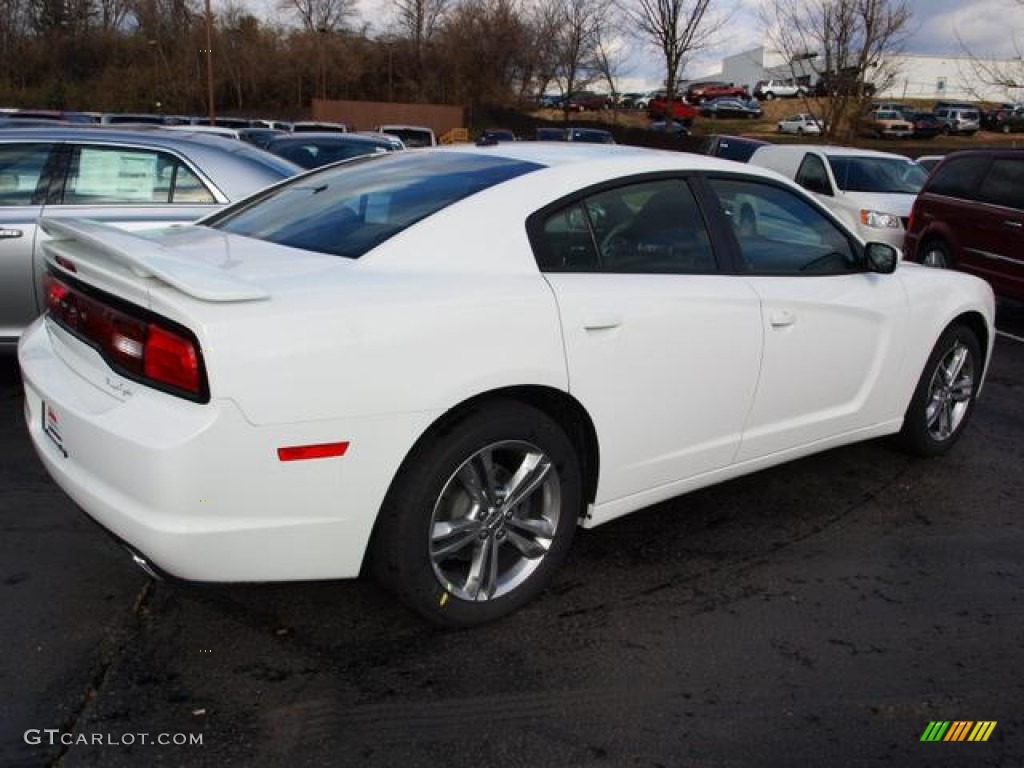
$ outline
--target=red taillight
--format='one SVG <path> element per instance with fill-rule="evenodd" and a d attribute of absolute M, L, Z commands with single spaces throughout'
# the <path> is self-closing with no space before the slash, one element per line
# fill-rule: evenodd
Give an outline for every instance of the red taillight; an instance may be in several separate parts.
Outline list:
<path fill-rule="evenodd" d="M 278 459 L 283 462 L 344 456 L 349 446 L 349 442 L 332 443 L 285 447 L 277 448 Z"/>
<path fill-rule="evenodd" d="M 137 314 L 117 309 L 47 273 L 44 279 L 49 314 L 58 323 L 95 347 L 113 368 L 142 382 L 179 392 L 196 399 L 203 399 L 204 393 L 201 359 L 196 343 L 191 337 L 173 330 L 172 324 L 144 320 L 141 309 Z"/>
<path fill-rule="evenodd" d="M 201 380 L 198 355 L 194 343 L 189 339 L 169 331 L 150 322 L 144 349 L 144 376 L 158 382 L 182 389 L 196 395 L 201 393 Z"/>

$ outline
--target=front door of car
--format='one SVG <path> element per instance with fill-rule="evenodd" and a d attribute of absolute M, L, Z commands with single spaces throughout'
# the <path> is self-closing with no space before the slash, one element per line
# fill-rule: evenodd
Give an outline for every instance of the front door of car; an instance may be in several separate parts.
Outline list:
<path fill-rule="evenodd" d="M 745 429 L 737 462 L 759 458 L 874 425 L 903 415 L 892 395 L 901 369 L 908 309 L 904 292 L 897 277 L 864 271 L 860 246 L 824 212 L 790 189 L 766 180 L 711 178 L 708 183 L 736 224 L 734 234 L 744 279 L 761 300 L 764 352 L 757 392 Z"/>
<path fill-rule="evenodd" d="M 51 154 L 51 145 L 44 143 L 0 142 L 0 345 L 14 343 L 24 328 L 39 313 L 34 286 L 33 254 L 38 230 L 37 222 L 42 212 L 46 191 L 46 167 Z"/>
<path fill-rule="evenodd" d="M 601 467 L 596 503 L 609 502 L 729 465 L 737 449 L 743 424 L 753 397 L 761 351 L 761 325 L 757 294 L 741 278 L 720 274 L 702 213 L 686 180 L 663 179 L 642 181 L 599 192 L 532 218 L 530 230 L 538 261 L 555 296 L 562 323 L 570 390 L 592 417 L 600 443 Z"/>

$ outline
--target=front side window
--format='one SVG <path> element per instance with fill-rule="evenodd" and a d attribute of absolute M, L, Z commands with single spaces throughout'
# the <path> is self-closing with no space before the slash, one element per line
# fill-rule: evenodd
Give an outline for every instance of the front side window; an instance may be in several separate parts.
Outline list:
<path fill-rule="evenodd" d="M 46 162 L 50 154 L 51 146 L 47 144 L 27 144 L 12 143 L 0 145 L 0 206 L 22 206 L 43 203 L 44 190 L 40 189 L 40 182 Z"/>
<path fill-rule="evenodd" d="M 810 191 L 831 196 L 834 192 L 823 161 L 818 155 L 807 154 L 797 172 L 796 182 Z"/>
<path fill-rule="evenodd" d="M 366 156 L 298 178 L 234 206 L 204 221 L 205 225 L 233 233 L 296 248 L 355 259 L 419 221 L 460 200 L 540 167 L 534 163 L 477 154 L 398 152 Z"/>
<path fill-rule="evenodd" d="M 597 192 L 544 218 L 533 239 L 539 266 L 546 271 L 578 271 L 624 273 L 687 274 L 714 272 L 717 266 L 708 231 L 698 204 L 688 184 L 681 179 L 662 179 L 631 184 Z"/>
<path fill-rule="evenodd" d="M 833 155 L 828 157 L 828 161 L 837 185 L 842 190 L 859 192 L 917 194 L 927 179 L 927 173 L 917 164 L 907 158 Z"/>
<path fill-rule="evenodd" d="M 97 146 L 77 146 L 73 150 L 62 202 L 66 205 L 115 205 L 157 203 L 210 204 L 216 202 L 215 197 L 197 176 L 179 159 L 167 153 L 145 149 Z"/>
<path fill-rule="evenodd" d="M 713 178 L 710 183 L 731 223 L 745 271 L 765 275 L 832 275 L 861 271 L 861 260 L 850 238 L 840 227 L 807 201 L 790 190 L 761 181 Z"/>

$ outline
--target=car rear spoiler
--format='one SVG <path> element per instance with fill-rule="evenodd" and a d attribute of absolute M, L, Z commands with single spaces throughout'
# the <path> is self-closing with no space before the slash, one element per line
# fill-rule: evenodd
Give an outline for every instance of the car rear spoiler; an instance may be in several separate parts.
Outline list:
<path fill-rule="evenodd" d="M 138 277 L 157 279 L 194 298 L 212 302 L 234 302 L 267 299 L 270 295 L 263 289 L 233 276 L 216 267 L 171 256 L 163 245 L 150 239 L 115 227 L 81 219 L 59 219 L 43 217 L 38 224 L 53 239 L 43 243 L 43 249 L 50 260 L 65 259 L 73 263 L 104 261 L 113 262 L 129 269 Z"/>

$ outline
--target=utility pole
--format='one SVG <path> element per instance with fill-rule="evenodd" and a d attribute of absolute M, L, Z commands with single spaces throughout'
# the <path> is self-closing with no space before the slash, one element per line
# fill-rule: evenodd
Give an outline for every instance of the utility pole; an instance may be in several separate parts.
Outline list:
<path fill-rule="evenodd" d="M 212 48 L 212 21 L 211 0 L 205 0 L 206 24 L 207 89 L 209 120 L 211 126 L 215 125 L 216 115 L 214 96 L 213 61 Z"/>

